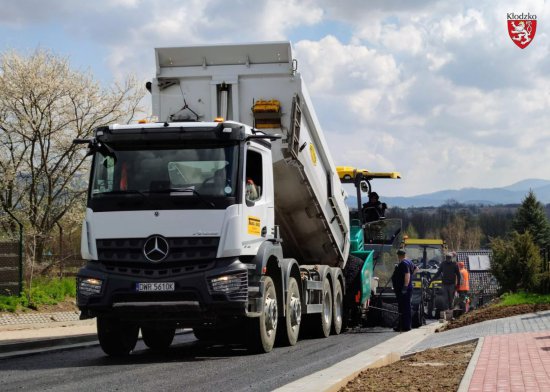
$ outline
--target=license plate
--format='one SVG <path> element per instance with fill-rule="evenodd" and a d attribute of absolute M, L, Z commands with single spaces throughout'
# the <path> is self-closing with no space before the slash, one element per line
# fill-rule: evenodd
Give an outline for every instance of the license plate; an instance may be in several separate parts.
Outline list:
<path fill-rule="evenodd" d="M 175 289 L 175 283 L 173 282 L 160 282 L 156 283 L 137 283 L 136 286 L 136 290 L 139 292 L 163 291 L 174 291 Z"/>

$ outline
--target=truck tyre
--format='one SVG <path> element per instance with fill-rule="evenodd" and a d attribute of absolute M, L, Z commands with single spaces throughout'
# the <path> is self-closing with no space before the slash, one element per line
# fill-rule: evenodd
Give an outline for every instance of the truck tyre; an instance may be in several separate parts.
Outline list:
<path fill-rule="evenodd" d="M 361 317 L 362 313 L 359 306 L 355 301 L 355 295 L 361 288 L 361 270 L 364 262 L 361 258 L 351 255 L 349 255 L 345 268 L 343 271 L 346 285 L 346 290 L 344 294 L 344 328 L 358 326 L 361 322 Z"/>
<path fill-rule="evenodd" d="M 342 332 L 344 313 L 343 296 L 343 292 L 340 280 L 336 280 L 334 284 L 333 298 L 332 313 L 333 317 L 332 324 L 332 334 L 338 335 Z"/>
<path fill-rule="evenodd" d="M 271 351 L 274 344 L 277 331 L 278 315 L 277 293 L 272 279 L 268 276 L 263 276 L 262 281 L 264 282 L 263 307 L 260 317 L 252 318 L 248 320 L 247 330 L 248 334 L 247 345 L 250 352 L 257 353 L 266 353 Z"/>
<path fill-rule="evenodd" d="M 101 348 L 107 355 L 114 356 L 124 356 L 129 354 L 134 348 L 137 342 L 139 330 L 139 326 L 111 318 L 99 317 L 97 319 L 97 328 L 98 338 Z"/>
<path fill-rule="evenodd" d="M 159 351 L 166 350 L 171 344 L 175 335 L 175 328 L 166 328 L 142 327 L 141 329 L 143 341 L 148 348 Z"/>
<path fill-rule="evenodd" d="M 301 301 L 299 288 L 295 278 L 291 277 L 288 283 L 288 290 L 285 307 L 285 316 L 282 320 L 281 327 L 278 332 L 280 336 L 278 343 L 284 346 L 292 346 L 296 344 L 298 339 L 301 322 Z"/>
<path fill-rule="evenodd" d="M 330 335 L 332 323 L 332 309 L 333 307 L 332 294 L 329 280 L 325 277 L 324 281 L 321 299 L 322 309 L 321 313 L 317 314 L 312 314 L 308 319 L 308 334 L 312 337 L 325 338 Z"/>
<path fill-rule="evenodd" d="M 351 255 L 349 255 L 344 271 L 343 270 L 346 283 L 346 296 L 350 297 L 352 300 L 357 291 L 361 289 L 361 281 L 360 275 L 362 267 L 364 262 L 361 258 Z"/>

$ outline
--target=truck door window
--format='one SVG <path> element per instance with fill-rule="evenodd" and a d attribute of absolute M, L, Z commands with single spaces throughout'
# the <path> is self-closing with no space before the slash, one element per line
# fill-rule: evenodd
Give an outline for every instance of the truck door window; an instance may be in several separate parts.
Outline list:
<path fill-rule="evenodd" d="M 115 162 L 114 158 L 109 156 L 105 156 L 98 154 L 96 158 L 95 173 L 92 191 L 92 193 L 109 192 L 113 190 L 113 180 L 114 174 Z"/>
<path fill-rule="evenodd" d="M 246 200 L 250 202 L 254 202 L 260 199 L 262 194 L 262 182 L 263 178 L 262 167 L 262 158 L 261 154 L 257 152 L 252 150 L 248 150 L 247 157 L 246 167 L 245 184 L 245 196 Z"/>

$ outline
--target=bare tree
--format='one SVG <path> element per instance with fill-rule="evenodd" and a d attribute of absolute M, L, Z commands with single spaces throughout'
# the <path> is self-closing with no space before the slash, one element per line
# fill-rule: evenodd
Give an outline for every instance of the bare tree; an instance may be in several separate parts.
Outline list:
<path fill-rule="evenodd" d="M 72 139 L 90 137 L 94 128 L 111 123 L 128 123 L 140 110 L 139 104 L 144 95 L 144 89 L 138 87 L 136 79 L 129 77 L 123 82 L 104 89 L 89 73 L 72 70 L 68 60 L 46 50 L 38 50 L 27 57 L 11 50 L 0 55 L 0 214 L 12 214 L 24 223 L 27 235 L 32 235 L 30 253 L 33 263 L 42 259 L 45 242 L 57 223 L 84 200 L 87 176 L 83 166 L 85 150 L 72 145 Z M 8 225 L 5 229 L 9 230 L 15 228 Z"/>
<path fill-rule="evenodd" d="M 465 219 L 461 216 L 457 215 L 452 218 L 446 226 L 441 229 L 441 235 L 446 242 L 449 249 L 456 250 L 463 248 L 466 225 Z"/>

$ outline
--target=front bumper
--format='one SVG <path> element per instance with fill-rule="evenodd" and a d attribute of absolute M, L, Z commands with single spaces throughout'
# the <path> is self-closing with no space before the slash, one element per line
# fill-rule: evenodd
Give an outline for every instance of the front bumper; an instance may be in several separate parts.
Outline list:
<path fill-rule="evenodd" d="M 131 320 L 171 321 L 181 326 L 191 326 L 218 322 L 225 319 L 248 316 L 257 310 L 260 302 L 257 298 L 262 288 L 254 285 L 255 278 L 250 279 L 249 268 L 238 259 L 219 259 L 198 267 L 183 267 L 152 270 L 128 267 L 109 267 L 94 261 L 89 262 L 77 273 L 77 304 L 81 311 L 83 318 L 102 316 Z M 137 287 L 139 283 L 174 283 L 174 291 L 138 291 Z M 97 284 L 90 290 L 90 282 Z M 230 282 L 227 286 L 222 285 L 225 281 Z"/>

